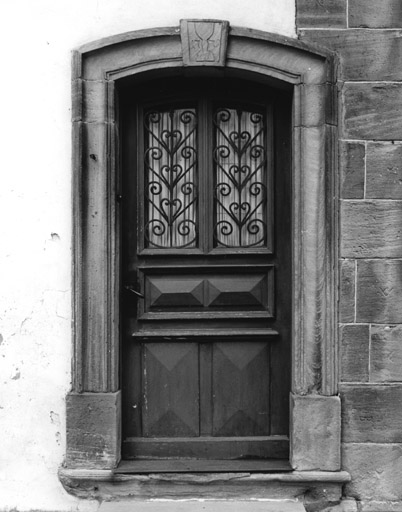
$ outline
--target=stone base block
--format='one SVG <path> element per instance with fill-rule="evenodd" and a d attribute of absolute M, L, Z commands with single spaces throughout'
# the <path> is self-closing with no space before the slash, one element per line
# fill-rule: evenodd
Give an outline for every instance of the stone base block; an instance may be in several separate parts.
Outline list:
<path fill-rule="evenodd" d="M 70 468 L 82 468 L 107 469 L 114 468 L 120 460 L 120 454 L 121 440 L 120 436 L 121 396 L 119 391 L 114 393 L 70 393 L 67 397 L 67 442 L 66 465 Z"/>
<path fill-rule="evenodd" d="M 313 470 L 328 471 L 338 471 L 340 467 L 340 446 L 341 424 L 341 405 L 339 397 L 314 395 L 308 396 L 291 395 L 291 448 L 290 461 L 293 468 L 299 471 Z"/>

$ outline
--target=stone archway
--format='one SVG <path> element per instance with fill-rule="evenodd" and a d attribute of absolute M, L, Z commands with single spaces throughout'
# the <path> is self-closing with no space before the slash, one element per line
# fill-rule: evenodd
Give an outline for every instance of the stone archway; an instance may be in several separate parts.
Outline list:
<path fill-rule="evenodd" d="M 313 470 L 336 472 L 340 470 L 340 403 L 337 393 L 337 346 L 336 323 L 337 265 L 337 188 L 336 157 L 337 121 L 335 61 L 331 53 L 292 39 L 243 28 L 231 27 L 225 22 L 214 20 L 183 20 L 180 28 L 165 28 L 127 33 L 86 45 L 73 53 L 73 97 L 74 299 L 74 333 L 73 388 L 67 397 L 67 451 L 64 475 L 80 478 L 79 471 L 84 471 L 88 478 L 91 470 L 105 470 L 110 476 L 120 460 L 119 319 L 119 223 L 118 200 L 119 190 L 118 129 L 116 105 L 116 85 L 121 79 L 149 72 L 185 70 L 191 74 L 201 67 L 223 73 L 247 72 L 277 85 L 282 83 L 293 89 L 293 307 L 291 425 L 291 463 L 296 472 Z M 213 25 L 213 36 L 218 42 L 208 46 L 202 33 L 207 24 Z M 345 475 L 333 473 L 332 483 L 345 481 Z"/>

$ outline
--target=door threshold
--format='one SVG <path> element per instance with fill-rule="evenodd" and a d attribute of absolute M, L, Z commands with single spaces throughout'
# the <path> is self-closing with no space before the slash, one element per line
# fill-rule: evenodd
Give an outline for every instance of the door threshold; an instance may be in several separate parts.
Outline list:
<path fill-rule="evenodd" d="M 307 512 L 302 503 L 294 500 L 257 501 L 243 500 L 224 500 L 202 501 L 189 500 L 183 501 L 141 501 L 129 500 L 131 501 L 103 502 L 99 508 L 99 512 L 198 512 L 295 512 Z"/>
<path fill-rule="evenodd" d="M 284 459 L 234 460 L 210 460 L 196 459 L 142 460 L 127 460 L 121 461 L 117 468 L 112 471 L 117 474 L 160 473 L 180 473 L 193 472 L 191 473 L 244 472 L 252 473 L 281 472 L 292 471 L 289 461 Z"/>

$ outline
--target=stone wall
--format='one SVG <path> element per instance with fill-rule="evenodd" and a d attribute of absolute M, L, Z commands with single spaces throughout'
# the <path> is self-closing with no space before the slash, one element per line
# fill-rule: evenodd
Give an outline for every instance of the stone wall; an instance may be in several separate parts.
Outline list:
<path fill-rule="evenodd" d="M 340 369 L 342 409 L 342 467 L 351 473 L 352 480 L 345 490 L 346 495 L 361 500 L 402 500 L 402 327 L 402 213 L 402 5 L 399 0 L 324 0 L 317 1 L 297 0 L 297 27 L 300 38 L 336 50 L 340 57 L 339 81 L 340 113 L 339 149 L 341 230 L 340 251 Z"/>

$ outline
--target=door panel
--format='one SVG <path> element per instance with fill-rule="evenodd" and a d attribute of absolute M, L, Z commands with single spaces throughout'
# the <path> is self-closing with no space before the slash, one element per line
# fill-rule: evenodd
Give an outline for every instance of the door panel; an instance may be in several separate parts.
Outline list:
<path fill-rule="evenodd" d="M 266 436 L 270 434 L 269 397 L 269 347 L 266 342 L 251 342 L 247 343 L 235 342 L 213 344 L 212 376 L 213 382 L 212 386 L 213 392 L 213 436 Z"/>
<path fill-rule="evenodd" d="M 123 458 L 202 458 L 209 459 L 282 458 L 288 455 L 288 400 L 290 376 L 290 253 L 290 213 L 291 205 L 289 133 L 290 119 L 289 99 L 268 89 L 241 81 L 184 79 L 181 83 L 169 79 L 160 84 L 121 90 L 123 182 L 123 283 L 126 288 L 122 297 L 123 353 Z"/>
<path fill-rule="evenodd" d="M 172 312 L 178 313 L 189 310 L 208 313 L 212 311 L 226 311 L 229 318 L 231 311 L 264 311 L 267 317 L 272 317 L 274 309 L 274 266 L 255 266 L 251 268 L 227 266 L 214 267 L 210 265 L 205 268 L 188 266 L 179 268 L 139 268 L 139 281 L 146 297 L 144 302 L 139 305 L 140 315 L 148 313 L 157 313 Z"/>
<path fill-rule="evenodd" d="M 199 435 L 199 382 L 198 347 L 193 343 L 147 343 L 142 346 L 143 356 L 143 365 L 142 394 L 144 398 L 142 406 L 143 424 L 143 430 L 142 435 L 146 437 L 190 437 Z"/>

